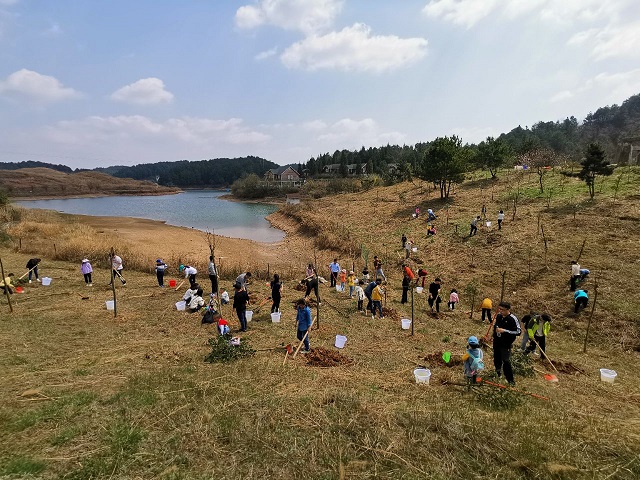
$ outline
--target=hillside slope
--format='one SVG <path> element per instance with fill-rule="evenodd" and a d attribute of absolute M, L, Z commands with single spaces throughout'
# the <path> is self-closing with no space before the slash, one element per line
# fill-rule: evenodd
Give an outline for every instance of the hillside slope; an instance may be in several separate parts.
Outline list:
<path fill-rule="evenodd" d="M 10 197 L 57 197 L 80 196 L 117 195 L 151 195 L 177 193 L 180 189 L 158 185 L 151 182 L 118 178 L 102 173 L 89 171 L 73 173 L 66 173 L 46 168 L 27 168 L 16 170 L 0 170 L 0 189 L 5 190 Z"/>
<path fill-rule="evenodd" d="M 171 265 L 167 277 L 182 281 L 177 265 L 187 256 L 204 273 L 209 252 L 204 234 L 150 222 L 136 234 L 135 223 L 116 230 L 84 224 L 81 216 L 69 217 L 66 225 L 47 212 L 22 212 L 22 221 L 9 228 L 15 242 L 0 248 L 4 268 L 21 274 L 29 257 L 42 257 L 41 274 L 53 278 L 50 286 L 22 283 L 26 293 L 13 295 L 13 314 L 0 296 L 0 437 L 6 440 L 0 448 L 0 475 L 54 479 L 118 478 L 323 479 L 620 479 L 640 478 L 640 387 L 637 370 L 640 354 L 637 239 L 640 220 L 640 168 L 618 168 L 612 177 L 598 180 L 595 201 L 589 201 L 584 183 L 555 171 L 548 172 L 541 194 L 535 174 L 503 171 L 494 182 L 479 174 L 458 187 L 447 204 L 430 185 L 419 181 L 320 199 L 273 214 L 273 221 L 290 233 L 283 243 L 263 246 L 270 256 L 258 256 L 243 241 L 220 240 L 215 254 L 224 261 L 221 286 L 229 290 L 238 272 L 252 270 L 253 319 L 246 334 L 239 334 L 235 315 L 228 305 L 221 310 L 243 342 L 257 349 L 255 356 L 234 362 L 213 364 L 203 362 L 216 335 L 212 325 L 201 325 L 201 315 L 175 311 L 184 289 L 159 288 L 151 268 L 159 254 Z M 504 296 L 520 319 L 531 308 L 553 315 L 547 351 L 559 373 L 545 360 L 514 355 L 516 391 L 489 386 L 465 388 L 460 361 L 469 335 L 483 336 L 489 327 L 479 321 L 478 302 L 484 295 L 499 300 L 504 276 Z M 358 314 L 353 299 L 323 284 L 320 316 L 310 333 L 312 354 L 285 358 L 285 344 L 297 344 L 294 302 L 302 294 L 293 288 L 310 261 L 326 276 L 329 262 L 336 257 L 343 267 L 363 269 L 363 252 L 370 265 L 374 254 L 382 259 L 388 280 L 384 320 Z M 400 303 L 401 233 L 417 242 L 411 265 L 428 269 L 427 283 L 437 275 L 444 280 L 442 313 L 431 314 L 424 294 L 414 293 L 415 306 Z M 580 263 L 593 272 L 584 286 L 592 293 L 588 310 L 574 315 L 568 286 L 569 262 L 581 253 Z M 105 253 L 111 245 L 124 254 L 126 286 L 117 285 L 118 316 L 104 307 L 112 295 Z M 267 272 L 280 274 L 284 283 L 281 323 L 271 323 Z M 501 208 L 507 213 L 503 229 L 485 226 L 469 239 L 469 222 L 485 205 L 489 222 Z M 411 218 L 415 207 L 436 210 L 438 233 L 432 238 L 425 237 L 426 220 Z M 93 288 L 84 286 L 78 263 L 86 251 L 94 264 Z M 432 374 L 429 386 L 416 385 L 413 374 L 416 364 L 428 367 Z M 461 302 L 453 312 L 445 309 L 450 288 L 459 290 Z M 500 383 L 493 373 L 491 348 L 485 349 L 485 378 Z M 601 382 L 599 368 L 612 368 L 619 374 L 614 384 Z M 586 354 L 582 352 L 592 302 L 596 302 Z M 400 319 L 414 317 L 414 332 L 400 329 Z M 348 337 L 343 351 L 333 347 L 337 334 Z M 327 349 L 336 363 L 317 361 Z M 198 273 L 198 281 L 208 289 L 207 276 Z M 556 374 L 558 382 L 546 381 L 545 373 Z M 441 358 L 447 350 L 452 355 L 448 366 Z M 157 242 L 147 241 L 155 228 Z"/>

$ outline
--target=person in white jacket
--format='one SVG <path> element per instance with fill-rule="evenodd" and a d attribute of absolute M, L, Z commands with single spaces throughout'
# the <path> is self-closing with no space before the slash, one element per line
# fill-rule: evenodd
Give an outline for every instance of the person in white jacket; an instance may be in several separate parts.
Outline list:
<path fill-rule="evenodd" d="M 196 278 L 197 270 L 194 266 L 186 265 L 184 269 L 185 277 L 186 278 L 188 278 L 192 289 L 196 283 Z"/>

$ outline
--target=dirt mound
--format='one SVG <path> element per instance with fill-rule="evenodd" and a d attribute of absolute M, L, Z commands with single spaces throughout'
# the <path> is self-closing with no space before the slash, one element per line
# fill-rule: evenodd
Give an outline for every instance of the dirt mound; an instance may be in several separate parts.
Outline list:
<path fill-rule="evenodd" d="M 584 370 L 574 364 L 570 362 L 554 361 L 553 362 L 556 368 L 560 373 L 569 374 L 575 374 L 579 373 L 584 374 Z M 544 364 L 549 365 L 547 361 L 541 358 L 538 358 L 537 361 Z"/>
<path fill-rule="evenodd" d="M 353 360 L 343 355 L 336 351 L 329 350 L 321 347 L 313 348 L 306 356 L 307 364 L 312 366 L 327 367 L 331 367 L 343 365 L 349 365 L 353 363 Z"/>
<path fill-rule="evenodd" d="M 452 355 L 448 363 L 444 361 L 443 357 L 443 351 L 438 352 L 427 355 L 422 359 L 433 364 L 450 367 L 458 365 L 462 365 L 463 363 L 462 357 L 457 355 Z"/>
<path fill-rule="evenodd" d="M 396 310 L 391 308 L 383 307 L 382 311 L 384 316 L 390 318 L 394 320 L 400 320 L 400 316 Z"/>

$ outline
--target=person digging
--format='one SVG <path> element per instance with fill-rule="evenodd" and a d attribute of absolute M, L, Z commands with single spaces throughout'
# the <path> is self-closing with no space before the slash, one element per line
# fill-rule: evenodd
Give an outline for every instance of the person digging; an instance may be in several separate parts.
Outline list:
<path fill-rule="evenodd" d="M 309 335 L 308 335 L 310 327 L 311 327 L 312 319 L 311 311 L 307 305 L 305 299 L 301 298 L 296 303 L 296 308 L 297 312 L 296 321 L 297 338 L 300 342 L 304 340 L 304 349 L 301 353 L 308 353 L 310 350 Z"/>

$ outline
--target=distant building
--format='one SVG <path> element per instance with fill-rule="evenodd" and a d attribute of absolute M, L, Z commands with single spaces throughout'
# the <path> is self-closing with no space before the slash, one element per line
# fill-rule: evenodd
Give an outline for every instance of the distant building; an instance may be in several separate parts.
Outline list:
<path fill-rule="evenodd" d="M 293 194 L 287 194 L 286 197 L 286 203 L 289 204 L 295 205 L 300 204 L 302 200 L 302 196 L 300 194 L 296 193 L 291 193 Z"/>
<path fill-rule="evenodd" d="M 271 184 L 275 183 L 281 186 L 299 186 L 303 183 L 300 175 L 295 169 L 290 166 L 284 166 L 277 168 L 268 170 L 263 177 L 266 182 Z"/>
<path fill-rule="evenodd" d="M 346 164 L 347 170 L 347 176 L 363 175 L 367 174 L 366 173 L 366 164 L 361 164 L 358 172 L 358 164 Z M 341 164 L 329 164 L 323 167 L 323 172 L 328 174 L 337 175 L 340 173 L 340 168 Z"/>
<path fill-rule="evenodd" d="M 639 165 L 638 158 L 640 154 L 640 137 L 626 138 L 620 146 L 620 154 L 618 160 L 618 165 Z"/>

